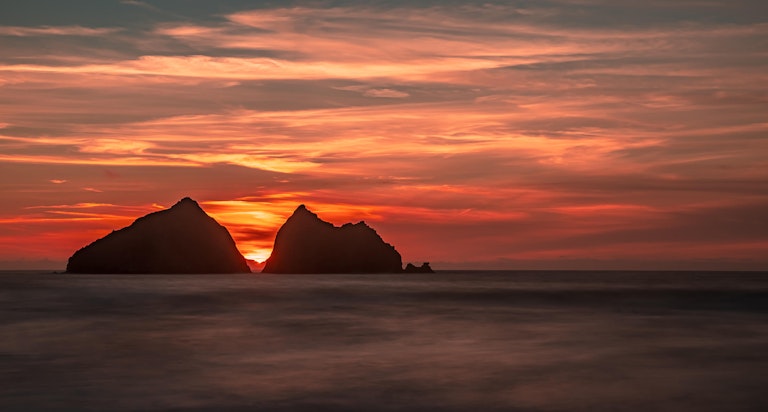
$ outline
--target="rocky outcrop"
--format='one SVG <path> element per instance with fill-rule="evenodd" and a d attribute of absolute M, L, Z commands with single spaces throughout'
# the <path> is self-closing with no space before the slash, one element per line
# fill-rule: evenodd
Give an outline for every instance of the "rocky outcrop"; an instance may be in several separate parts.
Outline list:
<path fill-rule="evenodd" d="M 404 270 L 404 272 L 409 273 L 435 273 L 430 266 L 428 262 L 424 262 L 419 268 L 411 263 L 407 264 Z"/>
<path fill-rule="evenodd" d="M 245 259 L 236 247 L 234 241 L 227 230 L 204 212 L 196 202 L 189 198 L 184 198 L 169 209 L 151 213 L 136 220 L 130 226 L 113 232 L 74 253 L 68 260 L 67 273 L 143 274 L 218 273 L 250 273 Z"/>
<path fill-rule="evenodd" d="M 363 222 L 354 224 L 348 223 L 340 227 L 324 221 L 301 204 L 278 231 L 271 256 L 266 262 L 263 273 L 402 273 L 402 258 L 392 245 L 385 243 L 377 233 Z"/>

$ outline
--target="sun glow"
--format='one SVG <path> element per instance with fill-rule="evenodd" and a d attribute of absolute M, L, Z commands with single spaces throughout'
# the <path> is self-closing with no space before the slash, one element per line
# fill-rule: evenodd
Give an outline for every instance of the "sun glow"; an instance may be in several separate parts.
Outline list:
<path fill-rule="evenodd" d="M 253 260 L 259 263 L 262 263 L 267 260 L 271 254 L 271 250 L 263 249 L 257 249 L 243 254 L 248 259 Z"/>

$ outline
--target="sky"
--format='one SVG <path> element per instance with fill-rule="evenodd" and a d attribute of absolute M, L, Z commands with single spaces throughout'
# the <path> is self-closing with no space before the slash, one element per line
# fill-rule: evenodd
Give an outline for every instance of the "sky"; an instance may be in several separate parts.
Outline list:
<path fill-rule="evenodd" d="M 168 207 L 189 195 L 231 232 L 243 255 L 260 261 L 268 257 L 278 228 L 300 203 L 332 223 L 365 221 L 400 252 L 405 262 L 430 261 L 435 269 L 663 269 L 768 270 L 768 3 L 763 0 L 311 1 L 96 0 L 0 2 L 0 268 L 63 267 L 72 252 L 147 213 Z"/>

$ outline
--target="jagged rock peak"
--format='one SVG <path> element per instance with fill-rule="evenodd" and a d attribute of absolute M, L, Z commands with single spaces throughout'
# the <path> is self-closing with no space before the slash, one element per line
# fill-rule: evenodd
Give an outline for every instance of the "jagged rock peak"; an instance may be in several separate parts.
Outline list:
<path fill-rule="evenodd" d="M 202 214 L 206 214 L 200 205 L 194 200 L 189 197 L 184 197 L 168 209 L 165 210 L 188 210 L 198 212 Z"/>
<path fill-rule="evenodd" d="M 181 199 L 172 207 L 188 205 L 193 205 L 199 207 L 199 204 L 194 200 L 189 197 L 185 197 Z"/>
<path fill-rule="evenodd" d="M 322 220 L 318 216 L 318 215 L 309 210 L 304 204 L 301 204 L 287 220 L 286 223 L 291 222 L 290 226 L 295 227 L 333 227 L 333 224 Z"/>
<path fill-rule="evenodd" d="M 319 219 L 319 218 L 316 214 L 311 211 L 303 204 L 300 204 L 296 209 L 293 214 L 295 216 L 306 216 L 313 217 Z"/>

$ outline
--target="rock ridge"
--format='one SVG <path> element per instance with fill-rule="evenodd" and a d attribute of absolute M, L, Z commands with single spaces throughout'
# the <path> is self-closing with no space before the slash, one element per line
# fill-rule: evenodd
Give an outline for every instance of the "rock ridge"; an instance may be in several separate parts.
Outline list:
<path fill-rule="evenodd" d="M 298 207 L 278 231 L 271 256 L 267 260 L 262 273 L 402 273 L 402 258 L 392 244 L 384 242 L 377 232 L 363 221 L 355 223 L 347 223 L 337 228 L 331 223 L 324 221 L 302 204 Z"/>
<path fill-rule="evenodd" d="M 228 231 L 211 217 L 191 198 L 185 197 L 168 209 L 150 213 L 137 219 L 129 226 L 112 232 L 75 252 L 69 259 L 67 266 L 67 273 L 106 273 L 142 274 L 165 273 L 171 274 L 190 273 L 250 273 L 245 259 L 237 249 L 234 241 Z"/>

